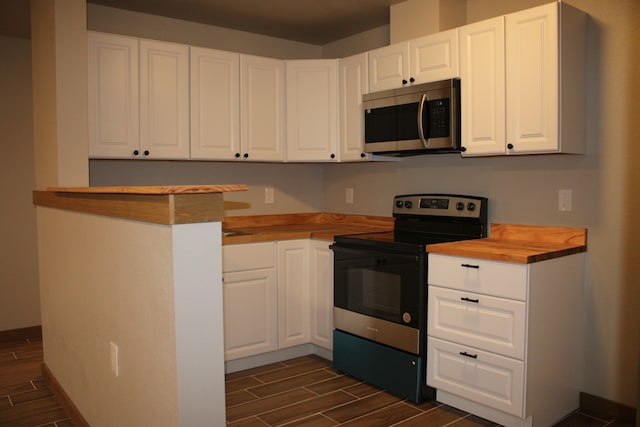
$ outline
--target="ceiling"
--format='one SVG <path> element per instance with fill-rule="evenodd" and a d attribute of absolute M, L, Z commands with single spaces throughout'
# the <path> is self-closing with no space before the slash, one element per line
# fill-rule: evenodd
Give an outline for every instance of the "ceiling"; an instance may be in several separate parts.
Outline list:
<path fill-rule="evenodd" d="M 389 24 L 389 6 L 405 0 L 89 0 L 90 3 L 197 22 L 210 25 L 234 29 L 313 44 L 322 45 L 358 33 Z M 24 38 L 30 38 L 29 0 L 24 0 L 0 1 L 0 35 Z"/>

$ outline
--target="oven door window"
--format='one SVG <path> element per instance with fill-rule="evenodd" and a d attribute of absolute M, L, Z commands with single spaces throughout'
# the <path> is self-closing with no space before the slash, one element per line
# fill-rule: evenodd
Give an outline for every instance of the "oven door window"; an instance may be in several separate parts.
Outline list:
<path fill-rule="evenodd" d="M 419 328 L 419 302 L 423 295 L 421 289 L 424 285 L 422 275 L 423 263 L 421 258 L 414 255 L 406 255 L 367 250 L 338 248 L 334 247 L 334 302 L 335 306 L 348 310 L 411 327 Z"/>

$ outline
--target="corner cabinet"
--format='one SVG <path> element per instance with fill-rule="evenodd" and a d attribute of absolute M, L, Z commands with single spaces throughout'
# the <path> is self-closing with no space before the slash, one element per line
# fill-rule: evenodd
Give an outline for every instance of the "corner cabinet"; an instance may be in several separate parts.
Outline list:
<path fill-rule="evenodd" d="M 278 345 L 277 314 L 276 249 L 275 242 L 227 245 L 222 246 L 224 326 L 224 338 L 225 360 L 232 360 L 277 350 Z"/>
<path fill-rule="evenodd" d="M 410 85 L 435 81 L 458 77 L 459 72 L 458 61 L 458 29 L 454 29 L 433 34 L 369 51 L 370 92 L 374 92 L 398 88 Z"/>
<path fill-rule="evenodd" d="M 286 61 L 286 84 L 287 150 L 286 161 L 337 161 L 338 137 L 338 60 L 298 60 Z"/>
<path fill-rule="evenodd" d="M 277 246 L 278 300 L 278 348 L 285 348 L 310 342 L 310 312 L 309 279 L 309 239 L 304 239 L 296 240 L 278 241 Z"/>
<path fill-rule="evenodd" d="M 529 264 L 519 264 L 429 253 L 428 292 L 427 384 L 437 389 L 436 400 L 501 424 L 516 427 L 553 425 L 579 406 L 582 340 L 581 331 L 584 270 L 584 252 Z"/>
<path fill-rule="evenodd" d="M 583 153 L 586 135 L 585 122 L 586 110 L 586 14 L 564 3 L 556 2 L 459 28 L 460 43 L 462 94 L 462 136 L 463 156 L 509 154 L 562 153 Z"/>
<path fill-rule="evenodd" d="M 89 157 L 97 158 L 189 159 L 189 46 L 172 43 L 151 41 L 88 31 L 89 86 L 88 90 L 89 112 Z"/>

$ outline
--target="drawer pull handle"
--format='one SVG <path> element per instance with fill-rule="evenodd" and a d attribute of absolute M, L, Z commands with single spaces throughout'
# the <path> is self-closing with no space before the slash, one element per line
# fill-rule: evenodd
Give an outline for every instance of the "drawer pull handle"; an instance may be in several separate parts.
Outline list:
<path fill-rule="evenodd" d="M 474 299 L 466 297 L 461 297 L 460 299 L 463 301 L 475 303 L 479 303 L 479 299 Z"/>
<path fill-rule="evenodd" d="M 463 356 L 475 359 L 477 359 L 478 355 L 476 354 L 470 354 L 466 352 L 460 352 L 459 354 Z"/>
<path fill-rule="evenodd" d="M 465 264 L 461 264 L 462 267 L 468 268 L 479 269 L 480 266 L 478 265 Z"/>

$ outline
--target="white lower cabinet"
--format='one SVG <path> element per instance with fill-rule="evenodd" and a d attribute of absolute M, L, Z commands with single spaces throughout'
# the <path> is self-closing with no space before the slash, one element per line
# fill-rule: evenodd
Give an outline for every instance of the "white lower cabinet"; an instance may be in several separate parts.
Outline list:
<path fill-rule="evenodd" d="M 223 282 L 224 304 L 225 356 L 226 361 L 258 355 L 300 345 L 312 343 L 329 350 L 332 350 L 333 266 L 333 253 L 329 248 L 330 241 L 299 239 L 290 240 L 228 245 L 223 245 Z"/>
<path fill-rule="evenodd" d="M 231 360 L 277 350 L 277 299 L 276 266 L 276 246 L 274 242 L 231 245 L 223 245 L 223 291 L 225 360 Z"/>
<path fill-rule="evenodd" d="M 580 253 L 528 264 L 493 261 L 429 253 L 428 281 L 427 384 L 437 389 L 436 400 L 506 426 L 550 426 L 579 407 L 582 338 L 581 334 L 582 298 L 584 278 L 584 254 Z"/>
<path fill-rule="evenodd" d="M 305 239 L 280 241 L 277 244 L 278 300 L 278 348 L 285 348 L 310 342 L 310 308 L 309 285 L 309 240 Z"/>

